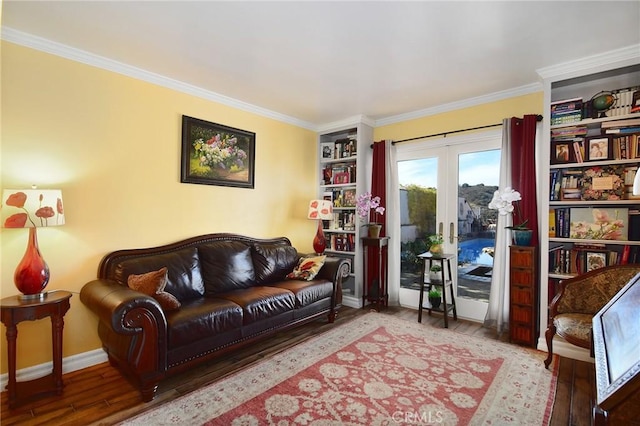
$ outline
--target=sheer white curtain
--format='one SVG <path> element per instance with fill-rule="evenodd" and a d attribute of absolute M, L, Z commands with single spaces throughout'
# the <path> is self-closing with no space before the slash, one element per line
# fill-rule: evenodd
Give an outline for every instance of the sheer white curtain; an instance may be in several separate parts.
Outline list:
<path fill-rule="evenodd" d="M 498 215 L 494 253 L 492 278 L 488 308 L 484 323 L 486 327 L 495 328 L 499 334 L 509 328 L 509 276 L 510 260 L 509 256 L 510 234 L 506 227 L 512 225 L 512 215 Z M 511 185 L 511 119 L 503 119 L 503 125 L 499 187 L 501 189 Z"/>
<path fill-rule="evenodd" d="M 399 183 L 398 179 L 397 158 L 396 147 L 393 145 L 391 140 L 384 140 L 387 160 L 385 173 L 388 178 L 386 181 L 387 207 L 387 233 L 390 237 L 388 251 L 388 276 L 390 280 L 388 284 L 389 300 L 390 305 L 399 305 L 399 296 L 400 282 L 395 282 L 396 277 L 400 277 L 400 235 L 392 235 L 395 231 L 400 229 L 400 208 L 398 194 Z"/>

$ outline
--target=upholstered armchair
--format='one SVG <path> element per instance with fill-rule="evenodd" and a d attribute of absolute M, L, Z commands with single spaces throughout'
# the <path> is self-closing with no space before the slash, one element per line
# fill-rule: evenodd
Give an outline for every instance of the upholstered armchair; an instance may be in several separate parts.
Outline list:
<path fill-rule="evenodd" d="M 570 344 L 592 350 L 592 318 L 616 293 L 640 271 L 640 264 L 630 264 L 628 265 L 615 265 L 594 270 L 579 276 L 561 281 L 560 290 L 553 299 L 550 306 L 548 327 L 545 333 L 548 350 L 548 356 L 545 361 L 545 367 L 549 367 L 552 361 L 553 351 L 552 347 L 554 335 L 557 334 Z"/>

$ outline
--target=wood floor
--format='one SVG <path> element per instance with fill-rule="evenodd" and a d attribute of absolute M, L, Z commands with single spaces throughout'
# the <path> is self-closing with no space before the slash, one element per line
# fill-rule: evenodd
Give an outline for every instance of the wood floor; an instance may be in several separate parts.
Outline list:
<path fill-rule="evenodd" d="M 148 403 L 142 403 L 138 392 L 113 368 L 106 363 L 69 373 L 64 375 L 65 390 L 63 396 L 44 398 L 14 410 L 8 408 L 6 391 L 1 393 L 1 411 L 0 421 L 2 425 L 110 425 L 185 394 L 217 380 L 222 377 L 310 338 L 335 326 L 320 320 L 276 335 L 262 343 L 238 350 L 220 360 L 168 379 L 161 383 L 156 398 Z M 565 425 L 584 426 L 591 425 L 591 404 L 595 390 L 595 375 L 593 364 L 560 357 L 558 385 L 551 421 L 552 426 Z M 450 321 L 449 328 L 461 333 L 495 339 L 499 338 L 494 333 L 475 323 L 460 320 Z M 417 322 L 417 311 L 401 308 L 389 308 L 385 313 Z M 336 324 L 346 322 L 367 311 L 345 307 L 341 309 Z M 442 318 L 425 316 L 422 323 L 436 327 L 442 327 Z"/>

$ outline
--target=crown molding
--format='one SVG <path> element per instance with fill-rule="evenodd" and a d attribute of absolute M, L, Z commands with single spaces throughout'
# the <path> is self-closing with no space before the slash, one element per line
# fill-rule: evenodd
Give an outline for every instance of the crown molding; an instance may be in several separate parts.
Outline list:
<path fill-rule="evenodd" d="M 640 44 L 636 44 L 607 52 L 543 68 L 535 70 L 542 79 L 546 80 L 550 79 L 555 80 L 565 78 L 569 76 L 582 75 L 586 71 L 593 72 L 597 72 L 612 68 L 612 64 L 616 68 L 640 63 Z"/>
<path fill-rule="evenodd" d="M 537 82 L 523 86 L 463 100 L 440 105 L 433 107 L 379 119 L 375 121 L 375 127 L 393 124 L 400 122 L 421 118 L 434 115 L 493 102 L 542 91 L 543 87 L 541 83 Z"/>
<path fill-rule="evenodd" d="M 345 119 L 323 124 L 316 127 L 316 131 L 319 133 L 325 133 L 344 129 L 345 128 L 356 126 L 359 124 L 364 124 L 374 128 L 375 124 L 375 121 L 367 116 L 363 115 L 357 115 Z"/>
<path fill-rule="evenodd" d="M 210 91 L 145 70 L 59 43 L 13 29 L 9 27 L 2 27 L 2 31 L 0 36 L 3 40 L 68 59 L 144 81 L 194 96 L 241 110 L 317 132 L 317 125 L 292 117 Z"/>

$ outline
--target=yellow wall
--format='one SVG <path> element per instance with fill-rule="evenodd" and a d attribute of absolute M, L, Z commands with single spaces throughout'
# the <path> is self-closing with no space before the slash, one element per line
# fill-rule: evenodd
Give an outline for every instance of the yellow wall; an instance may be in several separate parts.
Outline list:
<path fill-rule="evenodd" d="M 543 114 L 543 91 L 512 98 L 434 115 L 379 127 L 374 129 L 374 140 L 378 141 L 383 139 L 400 140 L 434 134 L 461 129 L 470 128 L 499 123 L 505 118 L 512 117 L 521 117 L 526 114 Z"/>
<path fill-rule="evenodd" d="M 186 237 L 213 232 L 232 232 L 259 237 L 287 236 L 300 251 L 309 252 L 316 224 L 306 219 L 307 202 L 316 196 L 316 134 L 311 131 L 93 67 L 3 41 L 2 48 L 2 107 L 1 188 L 28 187 L 35 183 L 41 188 L 62 188 L 65 204 L 66 226 L 38 230 L 40 249 L 52 272 L 48 290 L 65 289 L 74 292 L 64 328 L 64 357 L 99 348 L 96 317 L 83 306 L 77 294 L 85 283 L 95 277 L 99 261 L 104 254 L 115 249 L 143 247 L 167 243 Z M 180 183 L 181 114 L 256 132 L 255 189 L 234 188 Z M 49 319 L 19 324 L 18 369 L 51 361 L 50 323 Z M 12 275 L 26 248 L 27 230 L 3 229 L 1 233 L 1 297 L 17 294 Z M 1 373 L 8 371 L 3 326 L 1 332 Z"/>
<path fill-rule="evenodd" d="M 95 315 L 84 308 L 77 294 L 85 282 L 94 278 L 100 258 L 111 250 L 156 245 L 195 235 L 214 232 L 234 232 L 259 237 L 288 236 L 300 251 L 312 251 L 310 241 L 316 225 L 305 219 L 306 203 L 316 195 L 316 135 L 310 131 L 130 78 L 30 49 L 2 42 L 2 139 L 0 143 L 1 188 L 27 187 L 34 183 L 43 188 L 62 188 L 65 204 L 66 226 L 39 230 L 39 246 L 53 274 L 48 290 L 64 289 L 74 292 L 71 309 L 65 318 L 64 357 L 100 348 Z M 179 183 L 181 119 L 182 114 L 256 132 L 255 190 Z M 457 129 L 497 123 L 506 117 L 542 113 L 542 92 L 381 127 L 374 129 L 375 140 L 392 139 L 397 140 Z M 50 326 L 48 320 L 22 323 L 19 327 L 18 369 L 51 361 Z M 12 274 L 26 247 L 27 230 L 4 229 L 0 232 L 1 278 L 1 297 L 16 294 Z M 2 326 L 0 372 L 7 372 L 4 330 Z"/>

